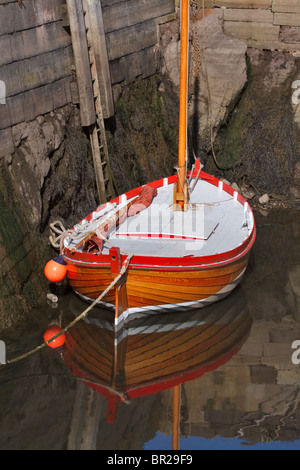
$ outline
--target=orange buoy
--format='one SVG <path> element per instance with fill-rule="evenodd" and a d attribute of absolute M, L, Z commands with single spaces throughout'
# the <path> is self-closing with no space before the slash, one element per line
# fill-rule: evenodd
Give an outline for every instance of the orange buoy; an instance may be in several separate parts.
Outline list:
<path fill-rule="evenodd" d="M 50 325 L 52 326 L 48 327 L 44 334 L 44 341 L 46 342 L 50 340 L 62 331 L 61 327 L 57 325 Z M 58 336 L 52 341 L 48 343 L 48 346 L 52 348 L 57 348 L 61 346 L 65 343 L 66 336 L 64 332 L 62 334 Z"/>
<path fill-rule="evenodd" d="M 58 282 L 62 280 L 63 280 L 66 275 L 67 270 L 66 268 L 66 264 L 63 259 L 61 255 L 59 257 L 49 261 L 45 266 L 44 271 L 44 273 L 48 280 L 52 282 Z"/>

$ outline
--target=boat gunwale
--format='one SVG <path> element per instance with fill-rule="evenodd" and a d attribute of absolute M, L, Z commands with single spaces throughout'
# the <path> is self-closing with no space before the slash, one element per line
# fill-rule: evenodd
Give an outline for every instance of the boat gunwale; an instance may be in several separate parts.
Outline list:
<path fill-rule="evenodd" d="M 213 176 L 201 171 L 199 178 L 215 186 L 222 184 L 221 190 L 233 197 L 236 193 L 236 201 L 243 205 L 247 204 L 247 209 L 252 215 L 253 226 L 250 234 L 240 245 L 230 250 L 212 255 L 200 256 L 189 255 L 184 257 L 175 257 L 165 256 L 161 257 L 149 255 L 133 255 L 130 264 L 129 269 L 147 269 L 147 266 L 153 270 L 161 269 L 165 270 L 184 269 L 190 270 L 202 268 L 203 269 L 230 263 L 246 255 L 251 248 L 256 238 L 256 228 L 255 221 L 251 207 L 247 200 L 238 192 L 233 188 L 224 182 Z M 96 268 L 104 268 L 110 266 L 110 254 L 93 254 L 78 252 L 73 253 L 67 247 L 63 246 L 61 252 L 66 263 L 82 266 L 88 266 Z M 141 185 L 109 201 L 110 204 L 116 203 L 117 205 L 123 202 L 125 195 L 127 201 L 132 198 L 137 196 L 144 185 Z M 178 181 L 178 175 L 174 175 L 146 184 L 150 187 L 157 188 L 172 184 Z M 197 177 L 197 172 L 195 169 L 193 173 L 188 173 L 187 177 Z M 94 211 L 84 219 L 88 222 L 92 220 Z M 97 208 L 98 211 L 104 208 L 106 203 Z M 126 260 L 126 255 L 122 255 L 122 260 Z"/>

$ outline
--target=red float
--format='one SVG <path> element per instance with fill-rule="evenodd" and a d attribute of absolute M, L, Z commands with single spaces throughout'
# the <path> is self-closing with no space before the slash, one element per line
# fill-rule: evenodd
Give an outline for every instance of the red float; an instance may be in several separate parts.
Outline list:
<path fill-rule="evenodd" d="M 50 282 L 58 282 L 64 279 L 65 276 L 67 271 L 65 262 L 63 265 L 60 258 L 61 257 L 48 261 L 44 269 L 44 271 L 45 275 Z"/>
<path fill-rule="evenodd" d="M 43 338 L 44 336 L 44 341 L 46 342 L 50 340 L 55 336 L 62 331 L 61 327 L 57 325 L 51 325 L 45 332 Z M 48 344 L 49 347 L 53 348 L 57 348 L 61 346 L 65 343 L 66 336 L 65 333 L 63 333 L 60 335 Z"/>

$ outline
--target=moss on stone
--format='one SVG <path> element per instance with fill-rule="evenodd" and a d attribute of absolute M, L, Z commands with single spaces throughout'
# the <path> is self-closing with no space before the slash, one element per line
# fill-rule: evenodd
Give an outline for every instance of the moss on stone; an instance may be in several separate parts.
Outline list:
<path fill-rule="evenodd" d="M 147 79 L 141 79 L 124 89 L 116 105 L 115 126 L 113 130 L 108 131 L 109 152 L 111 157 L 111 165 L 120 193 L 132 188 L 156 179 L 173 174 L 177 158 L 178 120 L 178 104 L 174 97 L 173 91 L 168 83 L 164 83 L 161 88 L 161 78 L 158 74 Z"/>
<path fill-rule="evenodd" d="M 295 163 L 299 158 L 300 143 L 299 130 L 294 121 L 291 103 L 291 86 L 295 72 L 298 68 L 296 63 L 290 74 L 285 71 L 286 77 L 280 81 L 280 77 L 277 81 L 273 77 L 276 71 L 272 73 L 272 68 L 278 67 L 279 56 L 274 58 L 271 52 L 263 51 L 254 64 L 248 61 L 248 84 L 235 108 L 232 112 L 226 124 L 219 134 L 216 145 L 219 168 L 230 179 L 236 180 L 246 177 L 258 188 L 263 191 L 287 194 L 293 177 Z M 216 168 L 211 159 L 208 171 L 216 172 Z M 284 62 L 284 52 L 279 59 Z"/>

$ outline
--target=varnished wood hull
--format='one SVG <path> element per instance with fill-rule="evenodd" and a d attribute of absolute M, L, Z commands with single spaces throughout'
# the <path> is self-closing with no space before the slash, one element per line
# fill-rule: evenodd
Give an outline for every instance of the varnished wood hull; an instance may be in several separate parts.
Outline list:
<path fill-rule="evenodd" d="M 248 257 L 246 254 L 243 258 L 222 266 L 213 268 L 172 270 L 129 268 L 127 279 L 127 289 L 129 308 L 131 312 L 141 308 L 145 309 L 150 307 L 158 310 L 179 308 L 180 309 L 205 306 L 228 295 L 238 284 L 247 266 Z M 109 267 L 103 268 L 88 266 L 84 267 L 73 265 L 68 265 L 67 270 L 68 280 L 74 291 L 84 298 L 95 299 L 109 286 L 113 279 L 112 274 Z M 102 300 L 103 305 L 114 308 L 115 302 L 115 295 L 112 289 Z"/>

